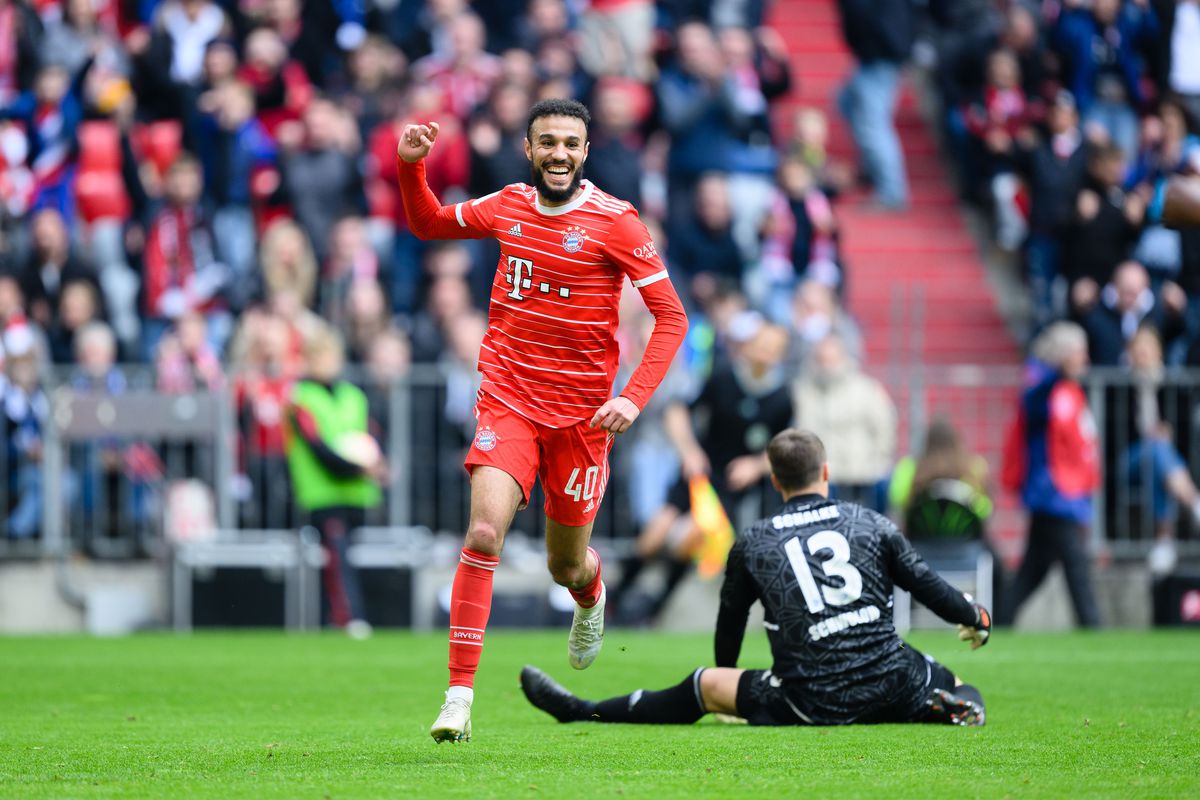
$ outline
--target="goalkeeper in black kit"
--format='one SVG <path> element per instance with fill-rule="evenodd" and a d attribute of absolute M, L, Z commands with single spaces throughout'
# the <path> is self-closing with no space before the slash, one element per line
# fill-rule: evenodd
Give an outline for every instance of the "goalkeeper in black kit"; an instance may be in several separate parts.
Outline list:
<path fill-rule="evenodd" d="M 960 681 L 950 670 L 907 645 L 895 632 L 891 610 L 894 585 L 906 590 L 941 617 L 960 626 L 960 638 L 976 649 L 987 642 L 991 628 L 990 612 L 937 576 L 888 519 L 857 504 L 828 500 L 829 470 L 822 441 L 812 433 L 790 428 L 773 437 L 768 449 L 773 484 L 785 501 L 776 515 L 756 522 L 738 538 L 729 555 L 715 637 L 716 667 L 698 669 L 676 686 L 659 691 L 642 691 L 594 703 L 575 696 L 534 667 L 524 668 L 520 685 L 530 702 L 562 722 L 581 721 L 670 724 L 691 724 L 710 712 L 742 718 L 754 725 L 832 725 L 858 723 L 928 722 L 978 726 L 985 724 L 985 704 L 977 688 Z M 774 665 L 768 671 L 736 668 L 750 608 L 756 600 L 762 602 Z"/>

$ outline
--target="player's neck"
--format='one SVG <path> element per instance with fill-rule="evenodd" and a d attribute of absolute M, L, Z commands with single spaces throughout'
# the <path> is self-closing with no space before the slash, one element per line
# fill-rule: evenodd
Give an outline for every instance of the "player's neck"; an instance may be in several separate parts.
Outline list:
<path fill-rule="evenodd" d="M 797 490 L 790 490 L 783 493 L 785 503 L 800 499 L 828 499 L 829 491 L 828 484 L 805 487 Z"/>

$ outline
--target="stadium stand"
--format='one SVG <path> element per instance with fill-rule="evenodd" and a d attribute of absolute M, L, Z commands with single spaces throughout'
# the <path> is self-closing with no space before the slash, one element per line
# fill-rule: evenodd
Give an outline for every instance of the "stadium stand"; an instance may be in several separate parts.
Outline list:
<path fill-rule="evenodd" d="M 0 0 L 0 160 L 0 391 L 4 444 L 0 451 L 0 560 L 83 552 L 95 558 L 161 555 L 163 506 L 175 481 L 205 479 L 220 529 L 298 529 L 283 461 L 286 410 L 304 342 L 324 323 L 342 332 L 394 478 L 367 524 L 461 532 L 466 509 L 461 453 L 473 436 L 474 369 L 497 252 L 491 242 L 423 244 L 406 227 L 392 156 L 403 123 L 437 118 L 443 126 L 427 175 L 443 203 L 488 193 L 527 177 L 522 144 L 527 106 L 543 96 L 574 96 L 592 105 L 592 176 L 638 204 L 686 304 L 693 327 L 661 399 L 689 401 L 755 315 L 791 332 L 785 381 L 806 375 L 818 343 L 832 332 L 886 389 L 898 411 L 895 459 L 914 450 L 934 414 L 943 412 L 997 474 L 1005 423 L 1014 415 L 1027 336 L 1057 318 L 1076 318 L 1119 363 L 1086 379 L 1105 444 L 1106 476 L 1093 530 L 1094 550 L 1140 561 L 1158 543 L 1178 541 L 1179 556 L 1197 552 L 1192 515 L 1157 514 L 1143 493 L 1169 485 L 1149 458 L 1125 474 L 1133 445 L 1165 435 L 1188 470 L 1200 460 L 1194 428 L 1196 373 L 1170 371 L 1200 363 L 1200 232 L 1175 232 L 1156 223 L 1166 177 L 1200 170 L 1195 4 L 1153 1 L 930 3 L 914 24 L 914 57 L 902 80 L 895 116 L 910 194 L 904 208 L 880 208 L 872 199 L 837 95 L 857 64 L 842 30 L 847 0 L 401 2 L 178 0 Z M 116 403 L 152 390 L 184 415 L 189 395 L 208 393 L 225 405 L 219 437 L 103 436 L 63 444 L 55 397 L 60 391 Z M 604 546 L 621 551 L 671 487 L 679 468 L 653 404 L 613 456 L 614 480 L 596 530 Z M 1139 326 L 1154 325 L 1162 344 L 1158 417 L 1130 410 L 1130 389 L 1147 376 L 1129 368 L 1121 350 Z M 987 533 L 1007 567 L 1019 556 L 1023 527 L 1016 497 L 999 493 Z M 647 320 L 635 298 L 623 311 L 621 338 L 636 358 Z M 1112 270 L 1134 258 L 1150 281 L 1122 295 Z M 40 518 L 50 481 L 64 528 L 47 538 Z M 533 497 L 516 530 L 540 529 L 540 498 Z M 1121 46 L 1087 49 L 1080 44 L 1118 29 Z M 773 504 L 771 489 L 760 481 L 751 506 Z M 62 449 L 58 471 L 42 454 Z"/>

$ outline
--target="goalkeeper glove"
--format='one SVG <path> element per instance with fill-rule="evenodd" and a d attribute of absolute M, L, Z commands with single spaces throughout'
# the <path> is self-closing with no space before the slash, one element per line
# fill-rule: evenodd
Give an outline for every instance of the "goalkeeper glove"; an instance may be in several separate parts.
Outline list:
<path fill-rule="evenodd" d="M 977 649 L 987 643 L 990 636 L 991 624 L 990 612 L 980 604 L 972 602 L 975 612 L 975 623 L 971 626 L 959 624 L 959 639 L 965 642 L 970 642 L 972 649 Z"/>

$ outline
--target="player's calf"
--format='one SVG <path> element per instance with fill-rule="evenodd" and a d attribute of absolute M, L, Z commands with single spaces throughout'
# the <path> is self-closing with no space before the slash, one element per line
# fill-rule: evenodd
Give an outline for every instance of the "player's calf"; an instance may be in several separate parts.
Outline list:
<path fill-rule="evenodd" d="M 587 701 L 577 697 L 536 668 L 527 665 L 521 673 L 521 686 L 527 698 L 534 705 L 562 722 L 583 721 L 653 724 L 693 724 L 707 713 L 701 697 L 700 678 L 705 670 L 699 668 L 676 686 L 656 691 L 638 690 L 632 693 L 596 702 Z"/>

